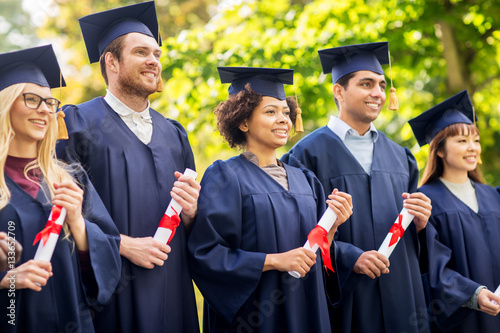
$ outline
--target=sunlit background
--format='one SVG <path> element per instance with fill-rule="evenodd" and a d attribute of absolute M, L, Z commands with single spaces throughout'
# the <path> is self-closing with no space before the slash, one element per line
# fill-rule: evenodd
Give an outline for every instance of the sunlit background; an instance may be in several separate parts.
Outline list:
<path fill-rule="evenodd" d="M 167 117 L 179 120 L 187 129 L 201 179 L 205 169 L 216 159 L 225 159 L 239 152 L 230 149 L 217 132 L 213 112 L 216 105 L 227 97 L 227 86 L 219 83 L 216 66 L 282 67 L 295 69 L 295 86 L 286 87 L 287 94 L 297 97 L 303 111 L 305 133 L 294 136 L 280 154 L 285 152 L 304 135 L 327 123 L 329 115 L 337 113 L 333 100 L 331 76 L 322 75 L 317 49 L 384 40 L 389 41 L 394 85 L 397 89 L 400 108 L 396 113 L 385 109 L 375 123 L 376 127 L 413 152 L 421 169 L 425 166 L 427 147 L 421 149 L 416 143 L 407 120 L 466 88 L 473 99 L 481 133 L 483 169 L 487 183 L 500 186 L 500 147 L 496 143 L 500 136 L 499 117 L 500 75 L 499 28 L 500 6 L 499 1 L 421 0 L 352 1 L 344 0 L 253 0 L 243 1 L 189 0 L 157 0 L 156 4 L 163 45 L 162 55 L 164 91 L 151 97 L 152 106 Z M 54 95 L 62 94 L 63 103 L 77 104 L 105 93 L 105 87 L 97 64 L 89 64 L 77 19 L 83 15 L 143 1 L 95 0 L 0 0 L 0 52 L 53 43 L 68 86 Z M 389 68 L 385 66 L 386 76 L 389 80 Z"/>

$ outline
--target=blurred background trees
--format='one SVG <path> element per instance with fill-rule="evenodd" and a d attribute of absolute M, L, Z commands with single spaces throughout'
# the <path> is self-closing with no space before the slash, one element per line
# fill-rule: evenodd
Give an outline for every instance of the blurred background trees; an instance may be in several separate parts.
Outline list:
<path fill-rule="evenodd" d="M 338 114 L 333 101 L 331 75 L 322 75 L 317 50 L 336 46 L 385 40 L 389 41 L 392 63 L 392 75 L 401 108 L 396 112 L 384 110 L 374 125 L 400 144 L 410 148 L 416 157 L 420 168 L 424 167 L 429 147 L 419 148 L 408 124 L 408 120 L 463 89 L 469 89 L 479 119 L 478 126 L 481 132 L 483 169 L 487 183 L 500 186 L 500 145 L 495 144 L 500 138 L 500 42 L 500 2 L 492 0 L 365 0 L 155 0 L 163 43 L 162 55 L 164 91 L 151 96 L 152 106 L 167 117 L 179 120 L 187 129 L 200 175 L 215 159 L 225 159 L 239 152 L 228 147 L 217 132 L 213 111 L 219 102 L 226 99 L 228 85 L 220 84 L 216 66 L 282 67 L 295 69 L 295 85 L 285 87 L 288 95 L 296 95 L 303 111 L 305 133 L 294 136 L 279 152 L 284 153 L 303 136 L 328 122 L 329 116 Z M 0 0 L 0 52 L 53 43 L 68 85 L 62 91 L 63 103 L 77 104 L 105 93 L 105 86 L 99 72 L 98 64 L 89 65 L 77 18 L 88 14 L 143 1 L 119 0 Z M 389 68 L 385 65 L 386 79 L 390 78 Z"/>
<path fill-rule="evenodd" d="M 500 111 L 500 53 L 499 48 L 500 28 L 495 18 L 500 17 L 500 2 L 484 0 L 389 1 L 371 0 L 260 0 L 157 0 L 156 4 L 163 43 L 162 55 L 164 92 L 152 95 L 152 106 L 166 116 L 180 120 L 188 131 L 200 173 L 216 159 L 224 159 L 238 152 L 229 148 L 217 132 L 213 110 L 220 101 L 227 98 L 227 86 L 219 83 L 216 66 L 253 66 L 295 68 L 295 86 L 286 87 L 288 95 L 296 95 L 302 108 L 306 132 L 295 136 L 280 152 L 284 153 L 301 137 L 327 123 L 329 115 L 338 113 L 333 102 L 331 76 L 322 74 L 317 50 L 342 45 L 387 40 L 390 44 L 393 80 L 401 107 L 396 113 L 384 109 L 375 125 L 400 144 L 410 148 L 417 158 L 420 168 L 424 167 L 428 147 L 419 148 L 406 121 L 463 89 L 468 89 L 479 118 L 478 126 L 481 131 L 483 169 L 487 182 L 493 185 L 500 184 L 500 147 L 494 144 L 500 137 L 499 117 Z M 63 92 L 64 103 L 76 104 L 105 93 L 105 87 L 97 64 L 89 65 L 78 22 L 80 16 L 142 1 L 98 0 L 26 0 L 22 1 L 0 0 L 0 32 L 2 36 L 0 47 L 4 51 L 48 43 L 54 44 L 68 83 Z M 385 66 L 386 76 L 389 80 L 389 67 Z"/>

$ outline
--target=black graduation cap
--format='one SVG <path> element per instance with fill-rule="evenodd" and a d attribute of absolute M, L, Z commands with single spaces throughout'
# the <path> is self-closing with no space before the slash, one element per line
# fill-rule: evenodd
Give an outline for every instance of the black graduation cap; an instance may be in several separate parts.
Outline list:
<path fill-rule="evenodd" d="M 89 58 L 91 63 L 97 62 L 105 48 L 116 38 L 128 33 L 137 32 L 153 37 L 161 47 L 161 41 L 159 37 L 159 29 L 154 1 L 141 3 L 122 7 L 93 14 L 80 18 L 79 21 Z"/>
<path fill-rule="evenodd" d="M 18 83 L 33 83 L 42 86 L 52 88 L 66 86 L 65 82 L 62 76 L 60 68 L 51 44 L 43 46 L 16 51 L 0 54 L 0 90 Z"/>
<path fill-rule="evenodd" d="M 351 45 L 319 50 L 318 52 L 324 74 L 332 73 L 332 79 L 334 84 L 344 76 L 351 73 L 362 70 L 366 70 L 374 72 L 378 74 L 385 74 L 381 66 L 389 63 L 388 46 L 388 42 L 375 42 L 370 43 Z"/>
<path fill-rule="evenodd" d="M 463 90 L 463 91 L 440 103 L 429 109 L 413 119 L 409 120 L 410 125 L 420 146 L 423 146 L 431 142 L 437 133 L 446 127 L 452 124 L 459 123 L 473 124 L 477 118 L 474 113 L 473 107 L 468 94 L 467 90 Z"/>
<path fill-rule="evenodd" d="M 249 82 L 252 90 L 265 96 L 268 96 L 276 98 L 280 100 L 285 100 L 286 98 L 283 84 L 293 84 L 293 69 L 264 68 L 246 67 L 217 67 L 219 74 L 222 83 L 232 83 L 228 89 L 229 95 L 236 95 L 239 91 L 245 90 L 245 85 Z"/>

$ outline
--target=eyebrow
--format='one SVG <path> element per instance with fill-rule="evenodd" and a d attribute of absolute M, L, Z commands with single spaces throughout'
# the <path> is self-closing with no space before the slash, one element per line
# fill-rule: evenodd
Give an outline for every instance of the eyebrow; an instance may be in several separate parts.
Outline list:
<path fill-rule="evenodd" d="M 263 108 L 270 107 L 276 108 L 276 109 L 280 108 L 280 105 L 276 104 L 267 104 L 263 106 Z M 287 105 L 285 106 L 282 107 L 288 109 L 289 109 L 291 108 Z"/>
<path fill-rule="evenodd" d="M 374 83 L 378 82 L 374 79 L 370 77 L 363 77 L 365 78 L 361 78 L 357 81 L 359 82 L 366 81 L 374 82 Z M 387 84 L 387 83 L 384 78 L 384 80 L 379 81 L 379 84 Z"/>

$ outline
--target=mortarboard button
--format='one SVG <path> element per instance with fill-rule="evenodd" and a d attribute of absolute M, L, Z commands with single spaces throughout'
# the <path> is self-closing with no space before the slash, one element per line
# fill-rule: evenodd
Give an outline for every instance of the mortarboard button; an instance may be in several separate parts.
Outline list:
<path fill-rule="evenodd" d="M 471 101 L 470 100 L 467 90 L 463 90 L 463 91 L 434 106 L 413 119 L 409 120 L 410 125 L 420 146 L 423 146 L 431 142 L 439 131 L 452 124 L 459 123 L 474 124 L 476 119 Z"/>
<path fill-rule="evenodd" d="M 80 25 L 90 61 L 90 63 L 98 62 L 103 51 L 112 41 L 118 37 L 129 33 L 136 32 L 144 34 L 154 38 L 161 47 L 161 41 L 159 35 L 159 29 L 154 1 L 141 3 L 122 7 L 88 15 L 79 19 Z"/>
<path fill-rule="evenodd" d="M 61 73 L 57 59 L 53 50 L 52 45 L 48 45 L 0 54 L 0 90 L 18 83 L 33 83 L 44 87 L 55 88 L 66 85 Z"/>
<path fill-rule="evenodd" d="M 250 83 L 252 90 L 262 95 L 276 98 L 280 100 L 285 100 L 286 97 L 283 84 L 293 84 L 293 69 L 264 68 L 244 67 L 217 67 L 219 74 L 222 83 L 232 83 L 228 89 L 229 95 L 236 95 L 239 91 L 245 90 L 245 84 Z"/>

